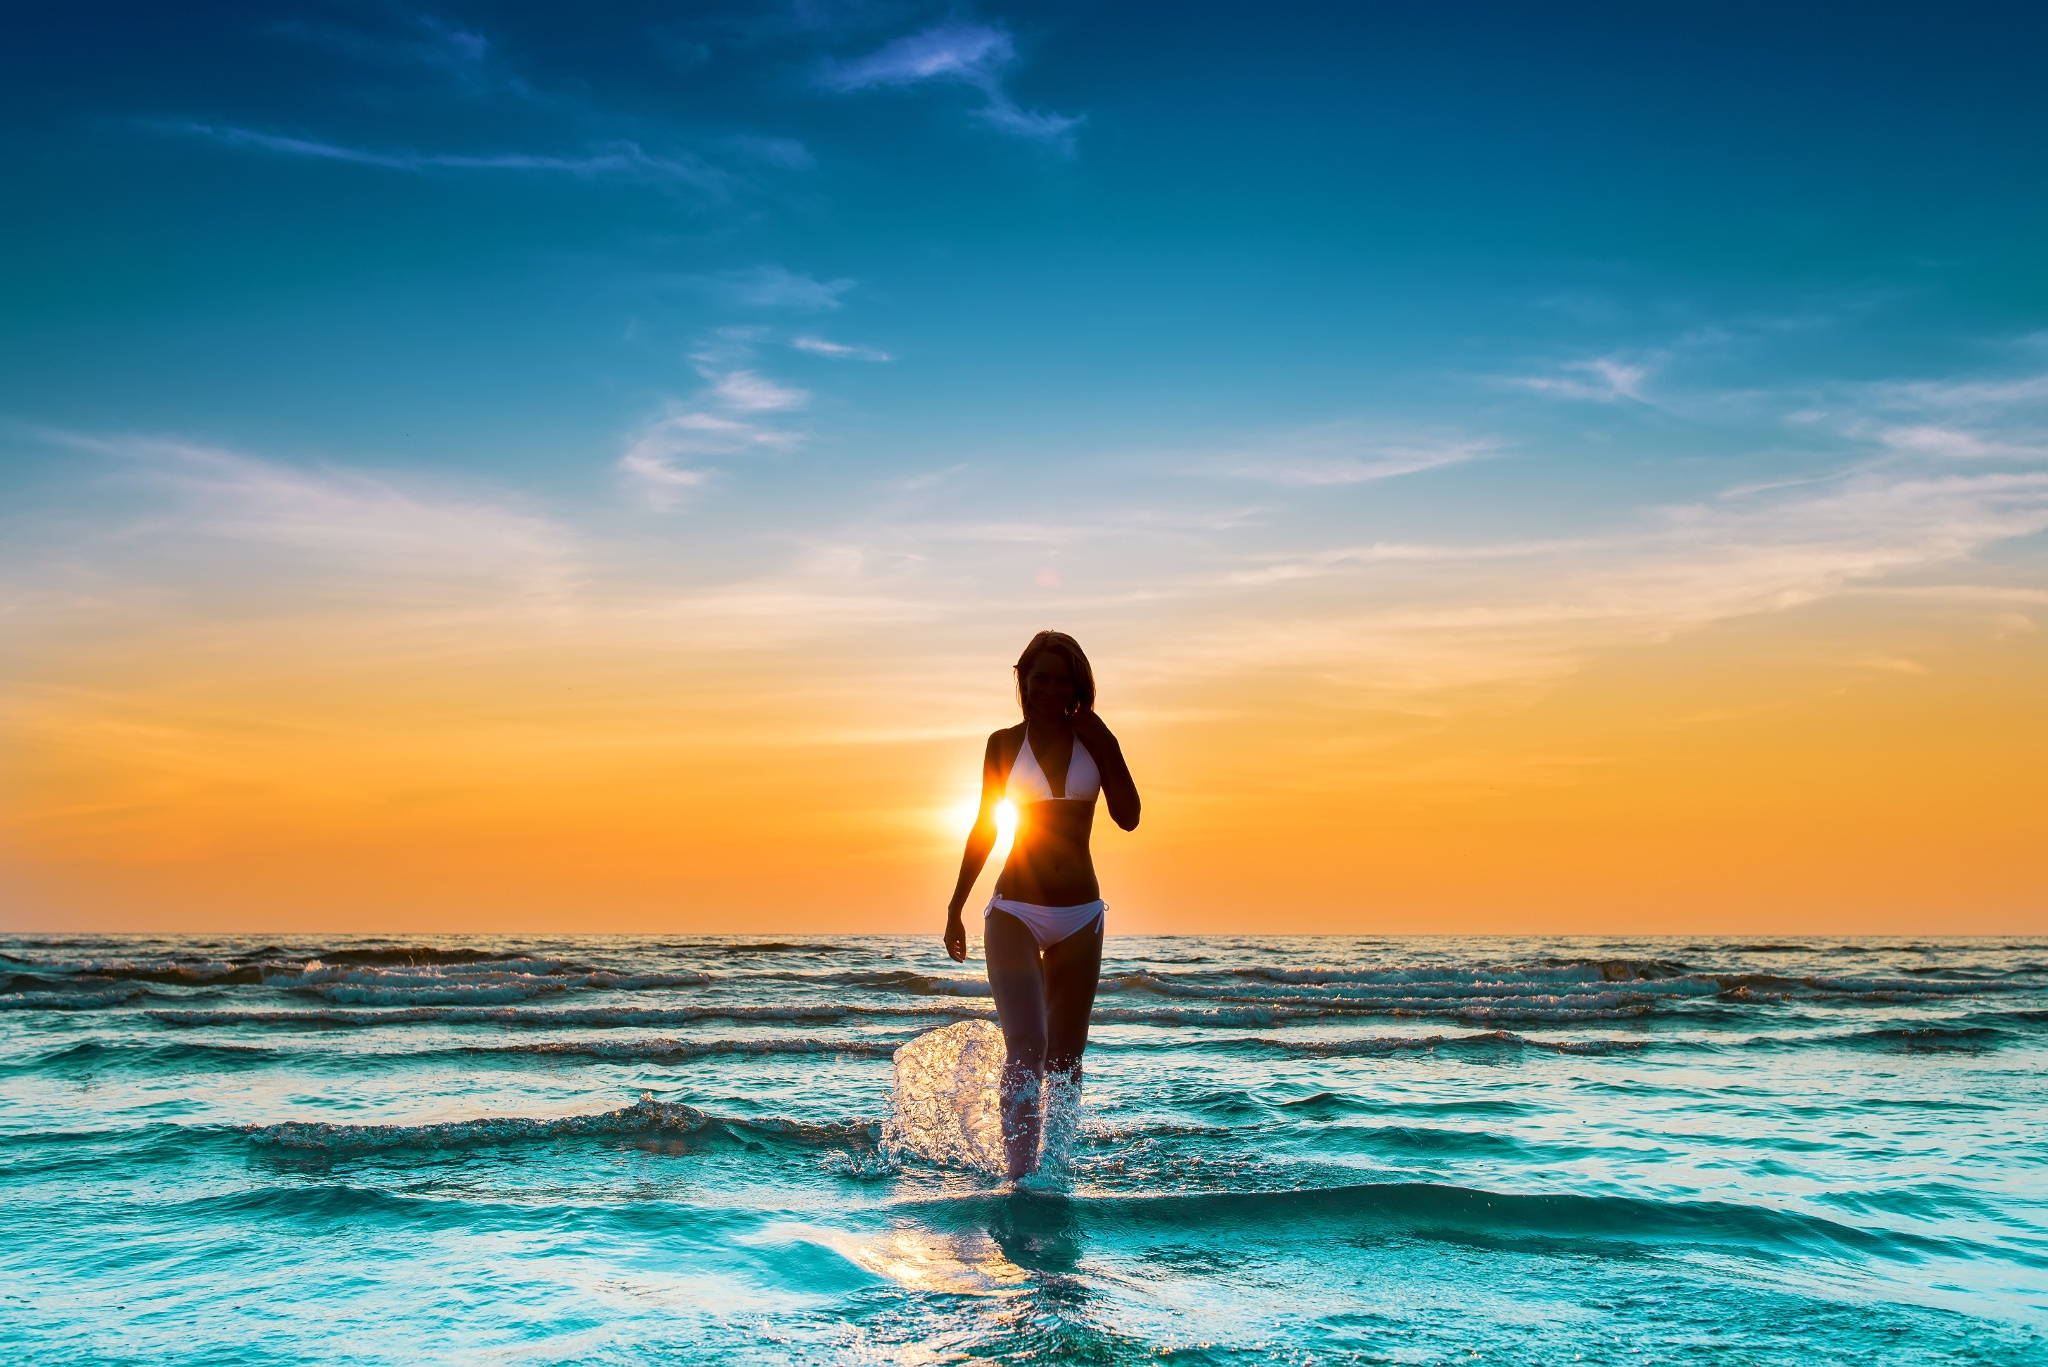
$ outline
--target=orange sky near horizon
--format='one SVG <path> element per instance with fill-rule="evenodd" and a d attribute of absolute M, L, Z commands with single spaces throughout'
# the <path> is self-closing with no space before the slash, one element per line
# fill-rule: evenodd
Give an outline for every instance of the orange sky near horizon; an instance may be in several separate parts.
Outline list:
<path fill-rule="evenodd" d="M 13 143 L 0 307 L 0 932 L 939 934 L 987 735 L 1018 717 L 1010 665 L 1034 630 L 1057 627 L 1086 643 L 1146 804 L 1137 833 L 1096 826 L 1110 932 L 2048 935 L 2048 181 L 2037 6 L 1938 25 L 1914 11 L 1748 26 L 1716 11 L 1333 7 L 1295 14 L 1117 7 L 802 4 L 735 8 L 318 5 L 298 20 L 240 6 L 37 12 L 0 112 Z"/>
<path fill-rule="evenodd" d="M 938 931 L 985 732 L 1015 718 L 1007 664 L 1033 622 L 965 628 L 942 649 L 920 628 L 877 626 L 843 639 L 684 649 L 667 636 L 580 617 L 407 631 L 342 613 L 224 623 L 171 618 L 116 633 L 45 636 L 1 712 L 0 864 L 6 929 L 43 931 L 838 933 Z M 2048 601 L 2026 590 L 1873 590 L 1589 648 L 1544 667 L 1398 681 L 1271 660 L 1248 632 L 1242 657 L 1186 666 L 1184 636 L 1082 611 L 1066 622 L 1095 653 L 1105 717 L 1121 734 L 1146 800 L 1144 825 L 1129 836 L 1098 820 L 1098 855 L 1116 932 L 1783 934 L 2027 934 L 2048 931 L 2048 642 L 2034 621 Z"/>

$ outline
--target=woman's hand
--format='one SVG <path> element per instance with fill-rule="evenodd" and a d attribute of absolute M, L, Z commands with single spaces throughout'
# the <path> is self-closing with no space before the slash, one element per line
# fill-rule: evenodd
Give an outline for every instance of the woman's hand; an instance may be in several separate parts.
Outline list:
<path fill-rule="evenodd" d="M 1072 715 L 1071 722 L 1075 734 L 1093 754 L 1097 752 L 1098 743 L 1104 746 L 1115 746 L 1115 739 L 1097 713 L 1091 708 L 1077 708 Z"/>
<path fill-rule="evenodd" d="M 949 955 L 954 961 L 964 963 L 967 959 L 967 938 L 961 911 L 956 908 L 950 910 L 943 936 L 943 941 Z"/>
<path fill-rule="evenodd" d="M 1103 794 L 1113 821 L 1124 830 L 1135 830 L 1140 818 L 1141 803 L 1127 764 L 1116 739 L 1092 708 L 1081 708 L 1072 715 L 1072 726 L 1076 738 L 1095 760 L 1101 777 Z"/>

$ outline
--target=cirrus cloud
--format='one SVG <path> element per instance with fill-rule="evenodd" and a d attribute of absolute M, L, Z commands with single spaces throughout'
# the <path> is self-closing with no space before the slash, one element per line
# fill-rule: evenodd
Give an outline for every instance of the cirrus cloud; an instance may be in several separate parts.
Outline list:
<path fill-rule="evenodd" d="M 1018 56 L 1013 38 L 1005 28 L 957 20 L 905 35 L 860 58 L 827 64 L 817 78 L 822 88 L 842 94 L 882 88 L 904 88 L 933 83 L 963 85 L 979 93 L 984 103 L 971 114 L 977 121 L 1008 135 L 1042 142 L 1071 154 L 1073 136 L 1084 117 L 1024 109 L 1005 89 L 1005 75 Z"/>

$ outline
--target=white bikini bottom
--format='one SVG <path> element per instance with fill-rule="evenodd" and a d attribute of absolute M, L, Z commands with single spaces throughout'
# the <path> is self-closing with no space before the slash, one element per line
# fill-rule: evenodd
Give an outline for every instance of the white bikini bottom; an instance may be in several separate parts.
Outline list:
<path fill-rule="evenodd" d="M 989 912 L 999 910 L 1014 916 L 1029 928 L 1040 948 L 1046 948 L 1098 923 L 1106 914 L 1106 903 L 1100 899 L 1074 906 L 1050 907 L 993 897 L 985 910 L 985 919 Z"/>

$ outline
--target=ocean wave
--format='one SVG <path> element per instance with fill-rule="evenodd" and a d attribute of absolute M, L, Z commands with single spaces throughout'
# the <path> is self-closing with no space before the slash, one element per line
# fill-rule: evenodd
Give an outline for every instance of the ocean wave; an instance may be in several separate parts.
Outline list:
<path fill-rule="evenodd" d="M 540 981 L 563 972 L 568 967 L 560 960 L 513 956 L 503 956 L 443 964 L 360 964 L 314 958 L 295 968 L 282 968 L 266 979 L 266 986 L 312 986 L 330 983 L 376 984 L 394 986 L 435 986 L 456 982 L 505 979 Z"/>
<path fill-rule="evenodd" d="M 371 1028 L 425 1024 L 474 1025 L 531 1028 L 668 1026 L 715 1020 L 779 1022 L 825 1021 L 850 1017 L 954 1020 L 993 1017 L 992 1006 L 934 1001 L 889 1004 L 834 1001 L 772 1005 L 765 1003 L 705 1003 L 687 1006 L 547 1007 L 457 1003 L 297 1009 L 150 1009 L 147 1014 L 162 1025 L 189 1028 L 246 1026 Z M 1097 1023 L 1200 1027 L 1259 1027 L 1380 1015 L 1413 1018 L 1441 1017 L 1479 1022 L 1564 1023 L 1634 1019 L 1651 1011 L 1651 1005 L 1619 993 L 1586 996 L 1462 1002 L 1425 999 L 1396 999 L 1368 1004 L 1321 1001 L 1096 1007 L 1092 1017 Z"/>
<path fill-rule="evenodd" d="M 1852 1047 L 1869 1047 L 1891 1052 L 1918 1053 L 1975 1053 L 1990 1050 L 2009 1037 L 2006 1031 L 1991 1026 L 1900 1026 L 1874 1029 L 1833 1037 L 1831 1041 Z"/>
<path fill-rule="evenodd" d="M 1615 1195 L 1515 1193 L 1428 1182 L 1391 1182 L 1322 1187 L 1166 1193 L 1068 1195 L 1069 1207 L 1082 1222 L 1125 1228 L 1273 1231 L 1309 1225 L 1380 1228 L 1419 1238 L 1467 1242 L 1473 1237 L 1584 1241 L 1618 1244 L 1703 1247 L 1767 1257 L 1793 1252 L 1856 1260 L 1878 1257 L 1910 1264 L 1930 1255 L 1970 1257 L 1983 1251 L 1964 1240 L 1853 1225 L 1798 1211 L 1714 1201 L 1675 1201 Z M 978 1195 L 906 1200 L 899 1205 L 931 1225 L 985 1226 L 1001 1198 Z"/>
<path fill-rule="evenodd" d="M 82 982 L 129 982 L 190 987 L 256 985 L 262 981 L 262 971 L 254 966 L 221 961 L 184 962 L 169 960 L 109 960 L 87 959 L 37 962 L 28 965 L 48 978 L 20 975 L 10 982 L 35 981 L 51 985 L 74 986 Z M 18 989 L 0 986 L 0 993 Z"/>
<path fill-rule="evenodd" d="M 817 1147 L 873 1146 L 879 1139 L 879 1122 L 856 1120 L 831 1123 L 802 1122 L 778 1117 L 744 1118 L 716 1115 L 685 1104 L 657 1102 L 649 1093 L 633 1105 L 598 1114 L 549 1118 L 495 1117 L 414 1125 L 346 1124 L 294 1121 L 244 1127 L 242 1132 L 259 1147 L 342 1156 L 401 1149 L 452 1150 L 575 1138 L 690 1138 L 717 1136 L 741 1139 L 769 1139 L 795 1145 Z"/>
<path fill-rule="evenodd" d="M 1706 973 L 1685 971 L 1682 964 L 1662 959 L 1555 960 L 1534 968 L 1402 966 L 1381 969 L 1248 967 L 1231 972 L 1176 974 L 1140 969 L 1104 977 L 1102 992 L 1293 1006 L 1327 1003 L 1332 1009 L 1507 1018 L 1523 1003 L 1551 1012 L 1640 1005 L 1684 1004 L 1687 999 L 1717 998 L 1740 1005 L 1773 1004 L 1796 999 L 1887 1004 L 2021 990 L 2027 985 L 2000 976 L 1927 977 L 1794 976 L 1764 972 Z"/>
<path fill-rule="evenodd" d="M 1375 1057 L 1409 1052 L 1460 1049 L 1525 1048 L 1557 1053 L 1595 1056 L 1640 1051 L 1650 1043 L 1641 1039 L 1545 1039 L 1499 1030 L 1468 1035 L 1384 1036 L 1329 1040 L 1250 1039 L 1220 1043 L 1256 1046 L 1307 1057 Z"/>
<path fill-rule="evenodd" d="M 446 965 L 360 966 L 312 960 L 295 971 L 275 971 L 265 974 L 264 985 L 304 991 L 343 1005 L 433 1005 L 504 1004 L 579 990 L 646 990 L 707 985 L 715 980 L 712 975 L 700 972 L 625 973 L 586 969 L 550 959 L 499 957 Z"/>
<path fill-rule="evenodd" d="M 900 1040 L 796 1038 L 684 1040 L 678 1039 L 562 1041 L 506 1046 L 469 1047 L 459 1052 L 470 1053 L 583 1056 L 610 1059 L 688 1060 L 725 1057 L 836 1056 L 871 1058 L 889 1058 L 904 1041 Z"/>
<path fill-rule="evenodd" d="M 124 1005 L 148 994 L 146 986 L 139 983 L 125 983 L 89 990 L 57 991 L 29 991 L 0 995 L 0 1011 L 89 1011 Z"/>
<path fill-rule="evenodd" d="M 1801 980 L 1805 986 L 1817 992 L 1862 995 L 1881 994 L 1906 998 L 1921 996 L 1971 995 L 1980 993 L 2025 990 L 2026 985 L 2001 978 L 1978 978 L 1955 980 L 1936 980 L 1920 977 L 1892 979 L 1876 978 L 1811 977 Z"/>
<path fill-rule="evenodd" d="M 928 1017 L 950 1019 L 993 1016 L 993 1009 L 964 1006 L 915 1005 L 879 1006 L 839 1003 L 773 1005 L 740 1003 L 677 1007 L 609 1007 L 529 1009 L 515 1007 L 427 1005 L 358 1010 L 322 1008 L 266 1010 L 255 1009 L 151 1010 L 146 1014 L 161 1024 L 177 1027 L 274 1026 L 301 1028 L 334 1027 L 376 1027 L 422 1024 L 471 1024 L 534 1028 L 664 1026 L 710 1020 L 781 1021 L 825 1021 L 848 1017 Z"/>
<path fill-rule="evenodd" d="M 810 943 L 773 941 L 715 946 L 719 953 L 729 956 L 737 956 L 757 954 L 811 953 L 840 954 L 854 952 L 853 948 L 845 945 L 828 943 Z"/>
<path fill-rule="evenodd" d="M 1317 966 L 1298 968 L 1255 966 L 1234 970 L 1234 976 L 1280 983 L 1404 987 L 1414 991 L 1424 986 L 1467 987 L 1486 986 L 1509 992 L 1523 985 L 1537 991 L 1558 983 L 1656 982 L 1686 976 L 1682 965 L 1650 960 L 1550 959 L 1534 965 L 1476 964 L 1390 965 L 1382 968 Z"/>
<path fill-rule="evenodd" d="M 1530 1012 L 1592 1011 L 1654 1004 L 1658 995 L 1712 995 L 1713 986 L 1664 987 L 1663 991 L 1644 991 L 1632 985 L 1622 990 L 1557 991 L 1557 983 L 1400 983 L 1399 987 L 1351 984 L 1263 986 L 1248 984 L 1211 984 L 1183 983 L 1146 972 L 1125 974 L 1102 984 L 1109 993 L 1137 992 L 1174 998 L 1318 1009 L 1335 1014 L 1497 1015 L 1506 1018 Z"/>
<path fill-rule="evenodd" d="M 18 1073 L 96 1071 L 110 1066 L 149 1070 L 194 1064 L 233 1068 L 263 1066 L 284 1057 L 276 1051 L 260 1046 L 232 1045 L 178 1041 L 140 1044 L 94 1040 L 84 1040 L 45 1054 L 0 1063 L 0 1071 Z"/>
<path fill-rule="evenodd" d="M 175 1040 L 143 1043 L 86 1040 L 35 1056 L 0 1061 L 0 1073 L 26 1075 L 47 1072 L 59 1075 L 116 1068 L 148 1072 L 172 1068 L 232 1070 L 278 1066 L 365 1068 L 405 1068 L 436 1060 L 486 1058 L 584 1057 L 597 1059 L 675 1062 L 723 1058 L 817 1057 L 888 1058 L 905 1038 L 833 1038 L 795 1037 L 687 1039 L 663 1038 L 632 1040 L 586 1039 L 498 1045 L 439 1046 L 367 1053 L 359 1050 L 310 1052 L 265 1046 Z"/>
<path fill-rule="evenodd" d="M 313 957 L 313 961 L 334 965 L 357 966 L 457 967 L 467 965 L 514 962 L 526 957 L 497 950 L 463 947 L 401 946 L 371 946 L 358 948 L 321 949 Z"/>
<path fill-rule="evenodd" d="M 746 981 L 792 982 L 825 987 L 851 987 L 910 995 L 990 996 L 991 990 L 985 978 L 967 978 L 931 975 L 906 969 L 814 973 L 775 972 L 747 975 Z"/>
<path fill-rule="evenodd" d="M 1528 1001 L 1505 1005 L 1484 1002 L 1394 1001 L 1364 1005 L 1353 1003 L 1294 1003 L 1283 1001 L 1272 1004 L 1140 1008 L 1096 1006 L 1093 1020 L 1110 1023 L 1198 1026 L 1264 1026 L 1348 1019 L 1377 1015 L 1404 1018 L 1445 1017 L 1478 1022 L 1495 1021 L 1566 1023 L 1631 1019 L 1650 1013 L 1651 1004 L 1620 999 L 1584 998 Z"/>

